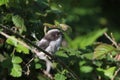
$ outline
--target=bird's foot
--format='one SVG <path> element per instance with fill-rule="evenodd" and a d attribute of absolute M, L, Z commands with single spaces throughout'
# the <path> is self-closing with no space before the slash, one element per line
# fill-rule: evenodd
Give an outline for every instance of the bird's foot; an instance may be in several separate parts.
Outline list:
<path fill-rule="evenodd" d="M 52 80 L 53 80 L 53 76 L 49 73 L 47 71 L 43 70 L 43 73 L 47 76 Z"/>

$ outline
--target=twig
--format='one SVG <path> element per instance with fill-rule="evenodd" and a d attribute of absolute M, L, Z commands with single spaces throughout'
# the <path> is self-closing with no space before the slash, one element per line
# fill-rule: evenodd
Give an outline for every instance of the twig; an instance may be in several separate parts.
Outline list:
<path fill-rule="evenodd" d="M 33 58 L 29 60 L 29 61 L 26 65 L 26 66 L 30 64 L 34 59 L 34 56 Z"/>
<path fill-rule="evenodd" d="M 60 64 L 62 64 L 60 65 L 69 71 L 71 76 L 76 80 L 80 80 L 78 76 L 74 73 L 75 72 L 71 70 L 63 61 L 56 57 L 50 54 L 36 45 L 32 43 L 32 42 L 18 34 L 19 33 L 14 32 L 6 27 L 7 26 L 1 25 L 0 26 L 0 27 L 10 32 L 16 36 L 20 38 L 26 43 L 27 43 L 32 46 L 38 49 L 38 50 L 43 52 L 50 57 L 52 58 L 50 59 L 52 59 L 59 63 Z M 31 50 L 35 53 L 36 53 L 36 50 L 35 50 L 28 46 L 26 46 L 27 48 Z M 23 43 L 22 42 L 22 44 L 23 44 Z"/>
<path fill-rule="evenodd" d="M 110 80 L 114 80 L 120 70 L 120 66 L 115 72 L 112 79 Z"/>
<path fill-rule="evenodd" d="M 25 67 L 27 67 L 27 71 L 24 73 L 27 75 L 31 74 L 30 73 L 30 64 L 29 64 Z"/>
<path fill-rule="evenodd" d="M 0 34 L 6 37 L 6 38 L 10 38 L 12 40 L 17 42 L 21 44 L 25 47 L 31 50 L 33 49 L 31 48 L 25 43 L 19 40 L 14 37 L 12 37 L 7 34 L 3 32 L 0 32 Z"/>
<path fill-rule="evenodd" d="M 113 35 L 111 39 L 110 35 L 109 37 L 107 33 L 104 33 L 105 36 L 114 44 L 117 49 L 118 47 L 118 46 L 115 40 L 114 38 L 113 40 Z"/>

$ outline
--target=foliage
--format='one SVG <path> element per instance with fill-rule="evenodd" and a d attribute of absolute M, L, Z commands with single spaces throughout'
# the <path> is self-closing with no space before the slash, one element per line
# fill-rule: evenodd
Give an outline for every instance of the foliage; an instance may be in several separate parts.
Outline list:
<path fill-rule="evenodd" d="M 120 55 L 119 57 L 120 49 L 119 44 L 120 38 L 119 33 L 120 35 L 119 28 L 119 20 L 120 12 L 118 6 L 120 2 L 119 1 L 105 0 L 104 1 L 98 0 L 62 0 L 0 0 L 0 24 L 7 26 L 11 30 L 18 33 L 25 38 L 26 38 L 35 43 L 36 41 L 41 39 L 46 31 L 51 28 L 59 28 L 63 30 L 64 36 L 64 40 L 63 45 L 60 49 L 54 56 L 61 60 L 78 76 L 80 80 L 119 80 L 120 78 L 119 74 L 120 66 Z M 29 63 L 29 62 L 33 57 L 33 52 L 28 49 L 24 43 L 17 42 L 23 40 L 8 31 L 3 29 L 0 26 L 0 80 L 6 79 L 15 80 L 19 79 L 22 80 L 26 79 L 35 80 L 49 80 L 49 78 L 42 73 L 42 70 L 45 69 L 45 63 L 41 60 L 39 60 L 36 56 L 33 61 Z M 55 80 L 74 80 L 70 73 L 67 69 L 63 68 L 63 65 L 59 64 L 54 60 L 53 65 L 54 68 L 51 73 L 53 74 Z M 11 37 L 7 38 L 3 36 L 1 32 L 7 33 Z M 104 33 L 109 33 L 112 32 L 113 34 L 105 36 Z M 117 15 L 118 17 L 114 16 Z M 28 44 L 30 43 L 25 43 Z"/>

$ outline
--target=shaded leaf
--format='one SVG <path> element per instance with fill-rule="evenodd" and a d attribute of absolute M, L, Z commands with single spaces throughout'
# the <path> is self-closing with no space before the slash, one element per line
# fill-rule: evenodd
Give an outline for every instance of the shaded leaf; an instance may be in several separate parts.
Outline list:
<path fill-rule="evenodd" d="M 68 78 L 62 74 L 58 73 L 57 73 L 54 78 L 56 80 L 66 80 Z"/>
<path fill-rule="evenodd" d="M 37 57 L 35 57 L 34 61 L 35 63 L 39 62 L 39 58 Z"/>
<path fill-rule="evenodd" d="M 93 58 L 93 53 L 87 53 L 82 55 L 87 59 L 92 60 Z"/>
<path fill-rule="evenodd" d="M 37 63 L 35 65 L 35 69 L 40 69 L 42 67 L 41 64 Z"/>
<path fill-rule="evenodd" d="M 0 62 L 3 62 L 6 58 L 0 53 Z"/>
<path fill-rule="evenodd" d="M 11 59 L 11 57 L 8 57 L 4 60 L 3 61 L 1 64 L 1 66 L 4 68 L 8 68 L 6 69 L 10 70 L 12 66 Z"/>
<path fill-rule="evenodd" d="M 116 49 L 111 45 L 106 44 L 102 44 L 96 47 L 94 52 L 93 59 L 102 59 L 104 56 L 105 55 L 113 51 L 114 50 Z"/>
<path fill-rule="evenodd" d="M 22 75 L 22 69 L 20 65 L 18 64 L 13 64 L 13 69 L 12 67 L 10 75 L 14 77 L 21 77 Z"/>
<path fill-rule="evenodd" d="M 92 71 L 93 69 L 93 67 L 89 66 L 81 66 L 80 69 L 80 71 L 84 73 L 88 73 Z"/>
<path fill-rule="evenodd" d="M 18 29 L 21 34 L 23 31 L 26 31 L 26 27 L 25 27 L 23 18 L 22 18 L 18 15 L 14 15 L 16 16 L 12 16 L 12 20 L 14 24 Z"/>
<path fill-rule="evenodd" d="M 13 56 L 12 59 L 12 63 L 21 63 L 23 61 L 22 58 L 21 58 L 18 56 Z"/>

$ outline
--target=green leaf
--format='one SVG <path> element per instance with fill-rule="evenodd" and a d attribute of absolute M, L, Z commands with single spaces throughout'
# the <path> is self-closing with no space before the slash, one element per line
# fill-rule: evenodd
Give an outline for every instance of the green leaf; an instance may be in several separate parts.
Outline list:
<path fill-rule="evenodd" d="M 37 57 L 35 57 L 34 61 L 35 63 L 39 62 L 39 58 Z"/>
<path fill-rule="evenodd" d="M 10 1 L 8 0 L 0 0 L 0 6 L 8 3 Z"/>
<path fill-rule="evenodd" d="M 56 80 L 66 80 L 68 78 L 62 74 L 58 73 L 57 73 L 54 78 Z"/>
<path fill-rule="evenodd" d="M 3 62 L 6 58 L 0 53 L 0 62 Z"/>
<path fill-rule="evenodd" d="M 24 46 L 20 44 L 19 43 L 16 47 L 16 51 L 21 53 L 22 52 L 25 54 L 29 54 L 29 49 Z"/>
<path fill-rule="evenodd" d="M 22 73 L 22 69 L 20 65 L 18 64 L 13 64 L 13 67 L 11 71 L 10 75 L 14 77 L 21 77 Z"/>
<path fill-rule="evenodd" d="M 14 24 L 18 29 L 21 34 L 23 31 L 26 31 L 26 27 L 25 27 L 23 18 L 22 18 L 18 15 L 14 15 L 16 16 L 12 16 L 12 20 Z"/>
<path fill-rule="evenodd" d="M 21 63 L 23 61 L 22 58 L 21 58 L 18 56 L 13 56 L 12 59 L 12 63 Z"/>
<path fill-rule="evenodd" d="M 12 64 L 11 59 L 12 61 L 11 57 L 6 57 L 5 61 L 4 59 L 2 63 L 1 61 L 1 65 L 3 68 L 7 68 L 9 72 L 12 66 Z"/>
<path fill-rule="evenodd" d="M 104 71 L 104 74 L 111 79 L 114 75 L 114 74 L 116 67 L 111 67 Z"/>
<path fill-rule="evenodd" d="M 107 69 L 97 68 L 97 71 L 101 72 L 101 75 L 106 77 L 106 76 L 111 79 L 112 78 L 113 78 L 116 67 L 111 67 Z"/>
<path fill-rule="evenodd" d="M 35 65 L 35 69 L 40 69 L 42 67 L 41 64 L 37 63 Z"/>
<path fill-rule="evenodd" d="M 101 59 L 107 54 L 113 51 L 114 50 L 116 49 L 111 45 L 107 44 L 102 44 L 96 47 L 94 52 L 93 59 Z"/>
<path fill-rule="evenodd" d="M 93 58 L 93 53 L 86 53 L 82 55 L 87 59 L 92 60 Z"/>
<path fill-rule="evenodd" d="M 16 40 L 12 40 L 16 37 L 12 36 L 6 40 L 6 44 L 7 43 L 11 45 L 16 46 L 17 45 L 17 41 Z"/>
<path fill-rule="evenodd" d="M 106 27 L 105 29 L 101 29 L 93 31 L 94 32 L 89 33 L 86 35 L 78 37 L 69 44 L 71 44 L 73 48 L 78 48 L 79 47 L 84 49 L 85 47 L 90 45 L 94 43 L 96 40 L 98 38 L 104 34 L 104 32 L 108 31 L 107 30 Z"/>
<path fill-rule="evenodd" d="M 92 71 L 93 69 L 93 67 L 89 66 L 81 66 L 80 69 L 81 72 L 88 73 Z"/>

